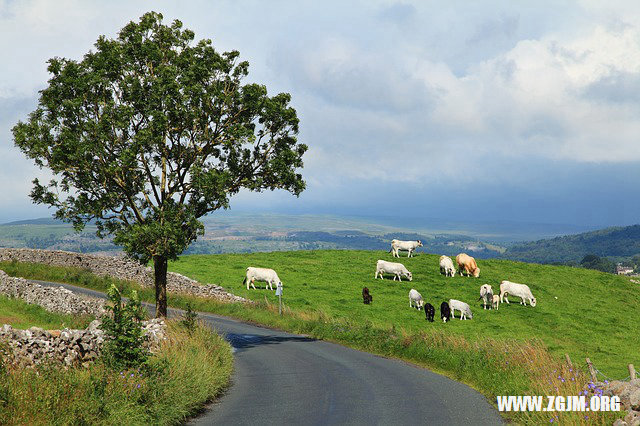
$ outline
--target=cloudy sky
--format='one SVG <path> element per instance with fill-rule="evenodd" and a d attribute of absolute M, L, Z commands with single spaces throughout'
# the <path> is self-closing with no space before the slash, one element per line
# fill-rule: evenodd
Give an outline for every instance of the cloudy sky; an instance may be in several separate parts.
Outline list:
<path fill-rule="evenodd" d="M 232 209 L 300 213 L 327 213 L 435 218 L 463 221 L 573 223 L 589 227 L 640 223 L 640 3 L 635 1 L 485 1 L 481 2 L 389 1 L 259 1 L 173 2 L 119 1 L 0 1 L 0 222 L 50 215 L 44 207 L 32 206 L 28 198 L 31 180 L 41 173 L 13 145 L 10 128 L 36 107 L 38 92 L 47 82 L 46 60 L 55 56 L 78 59 L 90 49 L 99 35 L 115 36 L 120 27 L 151 9 L 163 13 L 166 23 L 178 18 L 199 38 L 210 38 L 218 50 L 236 49 L 251 64 L 249 80 L 265 84 L 271 93 L 289 92 L 302 123 L 299 139 L 309 145 L 303 172 L 309 187 L 298 199 L 286 193 L 240 194 L 232 201 Z"/>

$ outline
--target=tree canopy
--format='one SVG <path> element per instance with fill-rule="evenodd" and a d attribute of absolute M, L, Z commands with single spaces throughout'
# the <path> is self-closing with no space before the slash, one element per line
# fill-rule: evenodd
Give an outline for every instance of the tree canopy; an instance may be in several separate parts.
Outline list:
<path fill-rule="evenodd" d="M 207 39 L 194 42 L 194 33 L 175 20 L 171 25 L 163 25 L 161 13 L 150 12 L 123 27 L 115 40 L 100 36 L 92 50 L 79 61 L 62 58 L 49 59 L 48 70 L 52 75 L 46 88 L 41 91 L 38 105 L 25 122 L 19 122 L 13 129 L 15 144 L 40 167 L 50 169 L 55 178 L 46 184 L 34 179 L 31 197 L 34 202 L 55 207 L 55 217 L 72 223 L 79 231 L 90 221 L 95 221 L 99 236 L 111 235 L 127 254 L 143 262 L 153 259 L 156 272 L 156 302 L 166 288 L 166 260 L 175 258 L 205 230 L 198 218 L 221 208 L 228 208 L 231 197 L 243 188 L 253 191 L 284 189 L 298 196 L 306 186 L 299 171 L 307 146 L 297 141 L 299 119 L 287 93 L 268 96 L 266 86 L 242 81 L 248 75 L 249 63 L 240 60 L 238 51 L 219 53 Z M 166 315 L 166 293 L 163 306 L 158 307 Z"/>

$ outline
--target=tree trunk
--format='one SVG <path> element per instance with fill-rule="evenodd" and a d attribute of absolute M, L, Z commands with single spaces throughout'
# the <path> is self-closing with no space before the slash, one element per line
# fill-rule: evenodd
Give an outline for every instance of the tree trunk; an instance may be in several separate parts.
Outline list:
<path fill-rule="evenodd" d="M 156 292 L 156 317 L 158 318 L 167 316 L 167 295 L 166 291 L 167 277 L 167 267 L 168 261 L 166 257 L 162 256 L 156 256 L 153 258 L 154 264 L 155 292 Z"/>

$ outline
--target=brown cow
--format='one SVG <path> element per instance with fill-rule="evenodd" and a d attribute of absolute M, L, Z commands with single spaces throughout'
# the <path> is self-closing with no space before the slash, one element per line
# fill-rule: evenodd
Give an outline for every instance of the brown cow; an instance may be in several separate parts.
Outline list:
<path fill-rule="evenodd" d="M 462 253 L 456 256 L 456 264 L 457 262 L 459 272 L 461 276 L 465 274 L 468 275 L 472 275 L 475 277 L 479 277 L 480 271 L 478 267 L 474 258 L 470 256 L 465 253 Z"/>

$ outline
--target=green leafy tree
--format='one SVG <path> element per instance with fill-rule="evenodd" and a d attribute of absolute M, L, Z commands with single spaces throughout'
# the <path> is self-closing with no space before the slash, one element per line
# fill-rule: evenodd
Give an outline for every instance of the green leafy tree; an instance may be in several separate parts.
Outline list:
<path fill-rule="evenodd" d="M 584 256 L 580 263 L 581 266 L 585 268 L 598 270 L 603 272 L 614 273 L 616 272 L 616 264 L 612 261 L 605 257 L 601 257 L 591 254 L 587 254 L 589 255 Z"/>
<path fill-rule="evenodd" d="M 52 75 L 47 87 L 41 91 L 38 106 L 26 122 L 19 122 L 13 129 L 15 145 L 39 167 L 49 169 L 55 177 L 47 184 L 34 179 L 31 200 L 56 208 L 55 217 L 70 222 L 79 232 L 90 221 L 95 220 L 98 236 L 113 235 L 115 243 L 122 246 L 127 254 L 143 263 L 154 262 L 157 316 L 167 316 L 166 288 L 167 262 L 182 253 L 205 230 L 199 218 L 218 209 L 229 207 L 229 198 L 243 188 L 252 191 L 284 189 L 298 196 L 306 186 L 297 170 L 302 167 L 302 156 L 308 148 L 297 141 L 298 121 L 296 110 L 289 105 L 291 95 L 283 93 L 270 97 L 264 85 L 242 83 L 248 72 L 248 62 L 238 60 L 238 51 L 218 53 L 208 39 L 194 43 L 194 33 L 175 20 L 170 26 L 162 24 L 162 14 L 151 12 L 123 27 L 116 39 L 100 38 L 81 61 L 59 58 L 49 60 L 48 70 Z"/>

